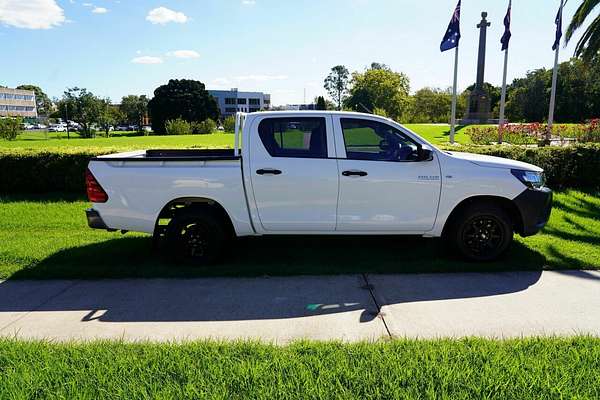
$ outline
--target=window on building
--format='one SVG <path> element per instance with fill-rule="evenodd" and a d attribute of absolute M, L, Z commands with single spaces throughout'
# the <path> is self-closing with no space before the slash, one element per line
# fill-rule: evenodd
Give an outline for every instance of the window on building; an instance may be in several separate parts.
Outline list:
<path fill-rule="evenodd" d="M 266 99 L 262 102 L 266 105 L 269 105 L 270 103 L 270 99 Z"/>
<path fill-rule="evenodd" d="M 234 98 L 225 98 L 225 104 L 228 105 L 234 105 L 236 104 L 236 100 L 238 99 Z"/>
<path fill-rule="evenodd" d="M 246 104 L 247 100 L 246 98 L 238 98 L 237 101 L 238 106 L 240 104 Z"/>
<path fill-rule="evenodd" d="M 256 112 L 260 111 L 260 108 L 252 107 L 250 107 L 249 110 L 249 112 Z"/>
<path fill-rule="evenodd" d="M 249 104 L 252 105 L 260 105 L 260 99 L 258 98 L 250 98 L 249 100 Z"/>
<path fill-rule="evenodd" d="M 28 106 L 24 108 L 27 110 L 25 111 L 32 112 L 34 111 L 34 107 Z"/>
<path fill-rule="evenodd" d="M 263 144 L 270 155 L 274 157 L 313 158 L 327 158 L 326 125 L 325 118 L 268 118 L 261 121 L 258 128 L 260 138 Z"/>
<path fill-rule="evenodd" d="M 236 108 L 225 108 L 225 112 L 228 113 L 235 113 L 237 111 Z"/>

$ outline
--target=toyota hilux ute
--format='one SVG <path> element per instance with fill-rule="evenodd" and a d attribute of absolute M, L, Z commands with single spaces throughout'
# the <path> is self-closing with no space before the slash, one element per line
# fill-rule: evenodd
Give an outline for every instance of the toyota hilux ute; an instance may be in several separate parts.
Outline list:
<path fill-rule="evenodd" d="M 93 206 L 87 212 L 88 226 L 98 229 L 145 232 L 164 243 L 163 249 L 177 259 L 201 263 L 213 262 L 218 258 L 229 238 L 262 235 L 420 235 L 426 237 L 441 237 L 467 259 L 482 261 L 493 260 L 507 251 L 515 233 L 525 237 L 535 234 L 544 227 L 550 215 L 552 204 L 552 191 L 545 186 L 543 170 L 534 165 L 507 159 L 437 149 L 417 134 L 389 119 L 373 115 L 348 112 L 262 112 L 236 115 L 235 145 L 233 149 L 213 150 L 146 150 L 97 157 L 91 160 L 86 175 L 87 194 Z"/>

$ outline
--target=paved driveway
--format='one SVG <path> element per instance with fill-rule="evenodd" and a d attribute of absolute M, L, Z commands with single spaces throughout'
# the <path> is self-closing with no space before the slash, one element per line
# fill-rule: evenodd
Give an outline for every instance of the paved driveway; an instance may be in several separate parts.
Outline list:
<path fill-rule="evenodd" d="M 107 338 L 131 340 L 178 340 L 208 338 L 221 339 L 257 339 L 282 343 L 303 338 L 323 340 L 336 339 L 347 341 L 372 340 L 389 337 L 458 337 L 465 336 L 506 337 L 589 334 L 600 336 L 600 273 L 584 271 L 555 272 L 515 272 L 480 274 L 360 275 L 262 278 L 218 278 L 179 280 L 155 279 L 141 280 L 63 281 L 0 281 L 0 335 L 58 340 Z"/>

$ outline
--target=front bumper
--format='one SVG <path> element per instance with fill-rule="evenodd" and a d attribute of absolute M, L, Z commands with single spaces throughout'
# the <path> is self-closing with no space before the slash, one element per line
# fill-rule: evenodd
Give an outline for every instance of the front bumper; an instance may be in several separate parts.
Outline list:
<path fill-rule="evenodd" d="M 515 204 L 519 210 L 522 218 L 523 225 L 520 234 L 525 237 L 534 235 L 540 231 L 547 223 L 551 214 L 553 194 L 549 188 L 544 187 L 540 189 L 527 189 L 514 199 Z"/>
<path fill-rule="evenodd" d="M 109 229 L 106 225 L 97 210 L 92 209 L 87 209 L 86 211 L 86 215 L 89 227 L 95 229 L 100 229 L 107 230 Z"/>

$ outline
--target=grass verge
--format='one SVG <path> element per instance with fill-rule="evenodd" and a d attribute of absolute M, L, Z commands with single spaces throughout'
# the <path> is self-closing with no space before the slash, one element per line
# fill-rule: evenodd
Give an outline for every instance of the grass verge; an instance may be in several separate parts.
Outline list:
<path fill-rule="evenodd" d="M 581 337 L 570 339 L 532 339 L 500 341 L 477 339 L 420 341 L 402 340 L 387 342 L 350 344 L 299 342 L 283 347 L 254 343 L 232 343 L 200 342 L 184 344 L 130 344 L 110 342 L 96 342 L 84 344 L 57 344 L 0 340 L 0 392 L 2 398 L 78 398 L 101 399 L 123 398 L 232 399 L 295 399 L 316 398 L 397 399 L 401 398 L 484 399 L 557 399 L 561 398 L 600 399 L 600 340 Z"/>
<path fill-rule="evenodd" d="M 248 238 L 233 241 L 223 264 L 210 267 L 177 267 L 164 262 L 151 251 L 151 239 L 148 235 L 111 233 L 88 229 L 83 211 L 90 205 L 78 197 L 63 195 L 36 197 L 1 197 L 0 203 L 0 278 L 31 279 L 64 278 L 70 279 L 83 278 L 234 276 L 315 274 L 431 272 L 561 269 L 600 269 L 600 194 L 567 191 L 556 193 L 553 213 L 549 223 L 542 233 L 528 238 L 517 237 L 507 256 L 502 260 L 492 263 L 469 263 L 448 256 L 442 249 L 441 240 L 412 237 L 294 237 Z"/>

